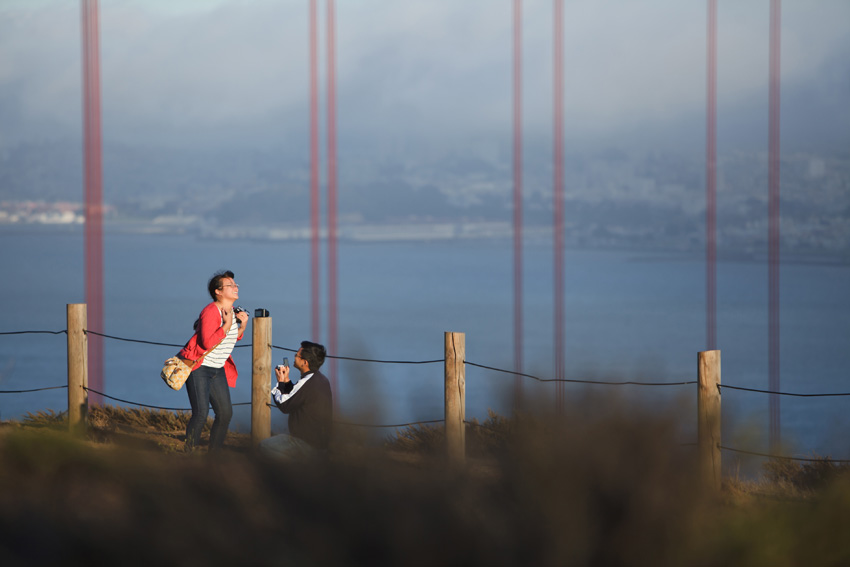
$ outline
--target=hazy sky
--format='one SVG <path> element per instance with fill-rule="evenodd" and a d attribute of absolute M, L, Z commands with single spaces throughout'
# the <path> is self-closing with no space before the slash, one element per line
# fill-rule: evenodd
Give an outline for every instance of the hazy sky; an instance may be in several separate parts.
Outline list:
<path fill-rule="evenodd" d="M 309 104 L 308 61 L 308 0 L 100 0 L 103 131 L 105 139 L 134 144 L 306 144 Z M 509 146 L 512 118 L 512 0 L 337 0 L 337 36 L 338 126 L 342 140 L 368 140 L 380 148 L 424 139 L 447 144 L 496 139 Z M 591 140 L 614 144 L 623 134 L 686 131 L 692 143 L 704 143 L 706 32 L 706 0 L 565 0 L 565 128 L 567 141 Z M 80 2 L 75 0 L 0 0 L 0 146 L 26 139 L 79 138 L 81 130 Z M 799 127 L 815 137 L 819 131 L 850 132 L 850 3 L 846 0 L 785 0 L 782 4 L 783 137 L 791 137 Z M 744 124 L 766 140 L 769 0 L 719 2 L 718 104 L 721 136 Z M 523 1 L 523 109 L 527 138 L 552 136 L 553 0 Z M 320 1 L 320 52 L 322 93 L 325 85 L 325 1 Z"/>

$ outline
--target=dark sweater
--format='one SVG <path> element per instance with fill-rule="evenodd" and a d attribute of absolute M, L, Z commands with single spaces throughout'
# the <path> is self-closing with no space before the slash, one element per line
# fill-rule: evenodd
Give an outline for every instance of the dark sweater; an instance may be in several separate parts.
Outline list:
<path fill-rule="evenodd" d="M 302 378 L 296 385 L 291 382 L 279 383 L 272 393 L 272 400 L 282 412 L 289 415 L 289 434 L 304 441 L 318 449 L 327 449 L 330 441 L 333 408 L 332 394 L 329 381 L 322 373 L 317 371 L 307 379 Z"/>

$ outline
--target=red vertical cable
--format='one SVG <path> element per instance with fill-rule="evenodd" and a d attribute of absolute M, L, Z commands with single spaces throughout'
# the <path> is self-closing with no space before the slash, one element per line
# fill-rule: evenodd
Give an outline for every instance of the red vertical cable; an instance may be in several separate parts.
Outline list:
<path fill-rule="evenodd" d="M 318 81 L 317 0 L 310 0 L 309 11 L 309 52 L 310 74 L 310 207 L 311 229 L 311 298 L 312 336 L 315 341 L 320 340 L 320 290 L 319 250 L 320 210 L 319 181 L 319 142 L 318 119 Z"/>
<path fill-rule="evenodd" d="M 717 346 L 716 315 L 716 174 L 717 168 L 716 145 L 716 68 L 717 46 L 717 0 L 708 0 L 707 51 L 707 119 L 706 130 L 707 134 L 706 145 L 706 341 L 708 350 L 715 350 Z"/>
<path fill-rule="evenodd" d="M 522 0 L 514 0 L 513 7 L 514 30 L 513 39 L 513 155 L 514 205 L 513 215 L 514 233 L 514 360 L 515 372 L 522 373 L 523 369 L 523 280 L 522 235 L 523 219 L 522 196 L 522 100 L 521 95 L 522 63 Z M 514 406 L 520 407 L 522 402 L 522 377 L 515 376 Z"/>
<path fill-rule="evenodd" d="M 563 81 L 563 0 L 554 0 L 554 145 L 553 149 L 554 171 L 553 203 L 554 211 L 554 293 L 555 306 L 554 325 L 555 369 L 557 379 L 563 379 L 565 375 L 564 336 L 564 267 L 563 263 L 564 241 L 564 176 Z M 564 382 L 557 382 L 557 410 L 560 414 L 564 408 Z"/>
<path fill-rule="evenodd" d="M 779 302 L 780 226 L 780 59 L 780 32 L 781 4 L 780 0 L 770 0 L 770 43 L 769 64 L 770 68 L 769 103 L 769 157 L 768 180 L 769 191 L 768 206 L 769 225 L 768 229 L 769 253 L 768 265 L 769 277 L 769 389 L 775 392 L 780 390 L 780 325 Z M 770 394 L 769 401 L 770 427 L 769 431 L 771 452 L 779 450 L 781 433 L 780 404 L 778 394 Z"/>
<path fill-rule="evenodd" d="M 337 280 L 337 158 L 336 148 L 336 108 L 335 47 L 335 0 L 328 0 L 327 9 L 327 61 L 328 69 L 327 120 L 328 136 L 327 141 L 328 179 L 328 274 L 329 308 L 329 336 L 328 345 L 330 353 L 337 354 L 338 345 Z M 337 380 L 337 358 L 331 358 L 331 381 L 332 387 L 336 392 Z"/>
<path fill-rule="evenodd" d="M 101 136 L 98 3 L 94 0 L 82 0 L 82 44 L 84 144 L 85 246 L 86 297 L 87 311 L 87 330 L 104 333 L 103 286 L 103 216 Z M 89 387 L 102 392 L 104 384 L 103 365 L 103 340 L 99 335 L 87 334 Z M 102 405 L 102 396 L 92 393 L 89 397 L 90 404 Z"/>

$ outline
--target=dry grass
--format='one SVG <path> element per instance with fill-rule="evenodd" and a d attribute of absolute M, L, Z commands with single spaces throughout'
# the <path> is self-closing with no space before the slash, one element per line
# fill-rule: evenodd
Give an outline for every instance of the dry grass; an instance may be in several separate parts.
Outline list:
<path fill-rule="evenodd" d="M 104 447 L 120 447 L 169 453 L 182 452 L 184 444 L 186 427 L 191 414 L 187 412 L 149 409 L 143 408 L 122 408 L 106 405 L 90 407 L 87 416 L 86 439 L 95 446 Z M 67 429 L 67 415 L 48 410 L 34 413 L 27 413 L 19 423 L 6 423 L 7 428 L 44 429 L 63 431 Z M 250 443 L 249 435 L 230 432 L 227 437 L 228 449 L 244 452 Z M 202 433 L 202 447 L 207 443 L 213 418 L 208 418 Z"/>
<path fill-rule="evenodd" d="M 518 416 L 507 419 L 491 413 L 486 422 L 467 426 L 468 449 L 473 461 L 487 463 L 487 467 L 454 467 L 442 459 L 442 428 L 409 428 L 376 449 L 345 442 L 328 459 L 285 463 L 266 460 L 252 452 L 246 436 L 228 436 L 228 450 L 210 456 L 179 453 L 187 416 L 168 412 L 106 408 L 92 410 L 88 439 L 77 440 L 66 433 L 63 415 L 40 413 L 0 427 L 0 564 L 6 566 L 86 562 L 131 565 L 171 564 L 332 565 L 634 565 L 771 566 L 850 564 L 850 482 L 846 468 L 830 462 L 770 464 L 759 487 L 728 481 L 720 498 L 697 489 L 692 450 L 680 446 L 675 423 L 660 416 L 607 410 L 574 413 L 584 417 Z"/>
<path fill-rule="evenodd" d="M 727 501 L 735 506 L 758 505 L 768 501 L 800 502 L 815 500 L 831 487 L 842 482 L 850 482 L 850 466 L 825 458 L 814 456 L 812 461 L 798 461 L 787 459 L 773 459 L 763 463 L 761 476 L 755 479 L 742 480 L 738 479 L 723 479 L 723 493 Z"/>
<path fill-rule="evenodd" d="M 491 411 L 488 412 L 488 419 L 480 424 L 476 418 L 466 424 L 465 439 L 468 457 L 475 458 L 485 458 L 492 457 L 504 449 L 507 440 L 510 436 L 513 422 Z M 388 439 L 384 446 L 389 450 L 433 456 L 442 455 L 445 451 L 445 438 L 443 426 L 429 426 L 415 425 L 399 431 L 395 436 Z"/>

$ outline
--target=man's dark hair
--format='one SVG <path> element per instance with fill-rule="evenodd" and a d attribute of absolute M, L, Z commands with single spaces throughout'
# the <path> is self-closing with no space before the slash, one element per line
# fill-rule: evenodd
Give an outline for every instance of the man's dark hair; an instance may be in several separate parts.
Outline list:
<path fill-rule="evenodd" d="M 223 288 L 222 279 L 227 278 L 233 279 L 235 274 L 231 271 L 227 270 L 225 271 L 220 271 L 215 274 L 211 278 L 208 283 L 208 291 L 214 302 L 217 298 L 215 291 Z"/>
<path fill-rule="evenodd" d="M 301 353 L 300 357 L 307 362 L 310 371 L 316 371 L 321 367 L 325 360 L 326 356 L 326 350 L 323 345 L 307 341 L 301 341 Z"/>

